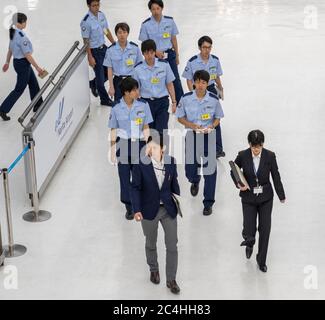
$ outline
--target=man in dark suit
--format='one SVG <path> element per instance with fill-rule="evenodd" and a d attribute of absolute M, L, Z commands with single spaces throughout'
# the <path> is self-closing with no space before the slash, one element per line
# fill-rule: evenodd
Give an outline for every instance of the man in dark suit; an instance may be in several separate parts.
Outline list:
<path fill-rule="evenodd" d="M 135 220 L 141 222 L 146 241 L 145 247 L 147 262 L 150 268 L 150 280 L 155 284 L 160 284 L 159 268 L 157 258 L 157 250 L 156 246 L 157 240 L 159 222 L 161 223 L 165 234 L 165 242 L 167 251 L 166 258 L 166 269 L 167 287 L 175 294 L 179 293 L 180 289 L 176 282 L 176 276 L 178 260 L 177 241 L 177 208 L 172 196 L 173 193 L 179 195 L 180 191 L 179 185 L 177 179 L 177 167 L 174 158 L 163 154 L 165 149 L 162 134 L 157 134 L 148 139 L 148 157 L 142 158 L 140 164 L 133 165 L 132 174 L 132 185 L 131 196 L 134 215 Z"/>
<path fill-rule="evenodd" d="M 242 170 L 249 186 L 243 187 L 237 185 L 234 175 L 230 173 L 236 185 L 240 190 L 240 197 L 242 198 L 243 216 L 244 220 L 243 225 L 243 230 L 242 234 L 245 241 L 242 242 L 241 246 L 246 246 L 246 255 L 248 259 L 251 257 L 255 242 L 257 215 L 259 220 L 259 240 L 258 253 L 256 257 L 259 268 L 262 272 L 267 272 L 266 260 L 271 226 L 271 218 L 274 192 L 270 180 L 270 174 L 272 175 L 273 183 L 277 194 L 281 202 L 284 203 L 286 198 L 280 175 L 278 169 L 275 153 L 263 148 L 264 140 L 264 134 L 259 130 L 254 130 L 249 133 L 248 140 L 250 147 L 249 149 L 239 152 L 235 162 Z"/>

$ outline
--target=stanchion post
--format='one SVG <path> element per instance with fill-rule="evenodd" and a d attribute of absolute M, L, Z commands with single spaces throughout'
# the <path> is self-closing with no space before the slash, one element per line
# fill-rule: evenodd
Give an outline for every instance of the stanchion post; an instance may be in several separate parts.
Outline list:
<path fill-rule="evenodd" d="M 1 226 L 1 222 L 0 225 L 0 267 L 3 266 L 5 257 L 5 254 L 3 248 L 2 237 Z"/>
<path fill-rule="evenodd" d="M 32 193 L 33 211 L 28 212 L 24 214 L 23 219 L 28 222 L 41 222 L 49 220 L 51 217 L 51 213 L 47 211 L 41 210 L 39 208 L 39 198 L 37 184 L 36 170 L 35 153 L 34 149 L 35 143 L 33 139 L 29 139 L 28 143 L 30 147 L 28 152 L 29 158 L 31 181 Z"/>
<path fill-rule="evenodd" d="M 5 256 L 8 258 L 18 257 L 24 255 L 27 251 L 26 247 L 14 243 L 13 232 L 13 226 L 12 219 L 11 206 L 10 197 L 9 186 L 8 171 L 7 169 L 3 169 L 2 171 L 5 201 L 6 215 L 7 220 L 8 236 L 8 246 L 5 247 Z"/>

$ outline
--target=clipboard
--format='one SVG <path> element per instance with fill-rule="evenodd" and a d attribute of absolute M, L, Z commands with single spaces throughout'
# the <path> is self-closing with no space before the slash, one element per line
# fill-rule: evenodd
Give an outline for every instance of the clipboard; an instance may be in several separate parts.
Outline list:
<path fill-rule="evenodd" d="M 238 183 L 241 187 L 245 187 L 245 186 L 250 190 L 249 184 L 248 184 L 246 179 L 242 171 L 234 161 L 229 161 L 229 164 L 231 168 L 231 171 L 235 179 L 236 183 L 237 185 Z"/>

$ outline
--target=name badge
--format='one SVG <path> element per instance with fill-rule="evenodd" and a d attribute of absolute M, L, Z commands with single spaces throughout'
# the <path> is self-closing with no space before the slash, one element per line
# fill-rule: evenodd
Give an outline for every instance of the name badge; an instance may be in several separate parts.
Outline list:
<path fill-rule="evenodd" d="M 154 84 L 159 84 L 160 83 L 160 79 L 158 77 L 154 77 L 151 79 L 151 83 Z"/>
<path fill-rule="evenodd" d="M 134 120 L 136 125 L 138 126 L 143 124 L 143 119 L 141 118 L 137 118 Z"/>
<path fill-rule="evenodd" d="M 166 32 L 167 33 L 163 33 L 163 38 L 166 39 L 171 37 L 170 33 Z"/>
<path fill-rule="evenodd" d="M 216 80 L 217 78 L 217 74 L 211 74 L 210 76 L 210 80 Z"/>
<path fill-rule="evenodd" d="M 134 64 L 134 60 L 131 58 L 126 60 L 126 65 L 129 66 L 133 66 Z"/>
<path fill-rule="evenodd" d="M 264 193 L 263 192 L 263 187 L 261 186 L 257 187 L 255 187 L 253 191 L 254 194 L 257 195 Z"/>
<path fill-rule="evenodd" d="M 202 114 L 201 116 L 201 120 L 210 120 L 211 119 L 211 115 L 208 113 L 206 114 Z"/>

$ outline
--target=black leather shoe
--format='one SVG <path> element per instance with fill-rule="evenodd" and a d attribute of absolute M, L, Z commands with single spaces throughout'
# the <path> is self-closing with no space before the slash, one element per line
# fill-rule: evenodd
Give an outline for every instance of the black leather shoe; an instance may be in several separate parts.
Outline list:
<path fill-rule="evenodd" d="M 246 255 L 247 259 L 250 259 L 253 252 L 253 247 L 246 246 Z"/>
<path fill-rule="evenodd" d="M 203 211 L 203 215 L 207 216 L 212 214 L 212 207 L 205 207 Z"/>
<path fill-rule="evenodd" d="M 174 294 L 178 294 L 180 291 L 180 289 L 175 280 L 171 280 L 173 281 L 167 281 L 166 286 L 167 284 L 167 286 L 171 291 Z"/>
<path fill-rule="evenodd" d="M 226 155 L 224 151 L 217 153 L 216 156 L 217 159 L 221 157 L 225 157 L 225 155 Z"/>
<path fill-rule="evenodd" d="M 114 104 L 112 100 L 107 101 L 109 102 L 101 102 L 101 105 L 104 106 L 112 107 Z"/>
<path fill-rule="evenodd" d="M 256 255 L 256 260 L 259 268 L 260 270 L 261 271 L 265 273 L 267 272 L 267 266 L 265 264 L 263 265 L 260 264 Z"/>
<path fill-rule="evenodd" d="M 155 284 L 159 284 L 160 282 L 160 278 L 159 271 L 155 271 L 157 272 L 151 272 L 150 277 L 150 281 Z"/>
<path fill-rule="evenodd" d="M 94 82 L 90 81 L 90 88 L 92 93 L 94 97 L 98 97 L 98 92 L 96 86 Z"/>
<path fill-rule="evenodd" d="M 199 191 L 199 183 L 192 183 L 190 191 L 192 196 L 194 197 L 197 196 L 197 195 Z"/>
<path fill-rule="evenodd" d="M 0 112 L 0 117 L 5 121 L 9 121 L 11 118 L 9 116 L 8 117 L 6 113 L 2 112 Z"/>

